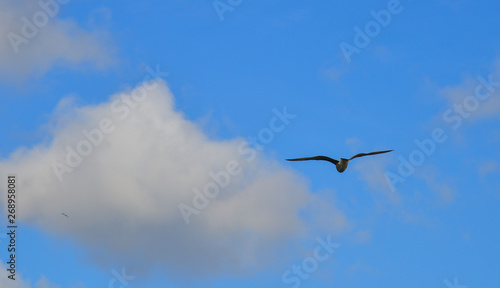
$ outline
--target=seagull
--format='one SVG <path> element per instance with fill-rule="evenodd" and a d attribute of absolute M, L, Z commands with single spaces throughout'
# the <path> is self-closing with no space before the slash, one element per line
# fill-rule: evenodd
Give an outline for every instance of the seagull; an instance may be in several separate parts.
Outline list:
<path fill-rule="evenodd" d="M 341 173 L 345 171 L 348 165 L 349 161 L 355 158 L 371 155 L 386 153 L 393 151 L 394 150 L 387 150 L 383 151 L 379 151 L 367 153 L 360 153 L 355 155 L 348 159 L 342 158 L 340 158 L 340 161 L 331 158 L 326 156 L 322 156 L 306 157 L 302 158 L 286 159 L 288 161 L 297 161 L 318 160 L 323 160 L 328 161 L 336 165 L 336 168 L 339 173 Z"/>
<path fill-rule="evenodd" d="M 62 215 L 68 218 L 69 218 L 67 214 L 63 213 L 61 213 Z"/>

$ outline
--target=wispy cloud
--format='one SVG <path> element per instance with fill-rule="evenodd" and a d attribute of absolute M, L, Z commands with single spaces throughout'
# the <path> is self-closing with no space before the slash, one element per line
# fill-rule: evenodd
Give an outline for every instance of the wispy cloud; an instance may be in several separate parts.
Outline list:
<path fill-rule="evenodd" d="M 363 162 L 354 164 L 354 169 L 360 173 L 360 179 L 364 180 L 368 185 L 372 191 L 377 191 L 393 204 L 401 202 L 401 196 L 396 190 L 392 190 L 388 184 L 387 186 L 386 175 L 386 171 L 390 164 L 393 163 L 391 156 L 387 155 L 389 156 L 383 157 L 376 157 L 363 159 Z"/>
<path fill-rule="evenodd" d="M 484 176 L 489 174 L 493 172 L 498 170 L 498 166 L 499 166 L 497 161 L 493 161 L 487 161 L 483 162 L 478 165 L 478 171 L 479 175 Z"/>
<path fill-rule="evenodd" d="M 444 88 L 439 92 L 443 97 L 449 101 L 450 110 L 445 111 L 446 115 L 442 115 L 444 121 L 452 124 L 454 129 L 463 122 L 469 122 L 490 117 L 499 117 L 500 107 L 500 59 L 494 63 L 491 74 L 486 77 L 481 76 L 477 77 L 466 77 L 461 84 Z"/>
<path fill-rule="evenodd" d="M 444 178 L 441 172 L 440 172 L 434 167 L 428 164 L 424 169 L 418 170 L 415 176 L 424 180 L 426 185 L 429 189 L 435 196 L 438 202 L 438 203 L 445 204 L 450 203 L 454 201 L 456 192 L 455 191 L 450 183 L 449 179 L 442 179 Z"/>
<path fill-rule="evenodd" d="M 354 240 L 359 243 L 370 243 L 372 240 L 373 236 L 370 230 L 360 230 L 354 234 Z"/>
<path fill-rule="evenodd" d="M 398 175 L 390 171 L 386 172 L 387 183 L 391 190 L 396 190 L 395 184 L 403 182 L 415 172 L 419 172 L 431 190 L 439 192 L 441 200 L 445 202 L 451 202 L 453 199 L 453 191 L 448 185 L 442 184 L 438 184 L 433 180 L 437 177 L 417 167 L 424 165 L 428 159 L 434 157 L 436 151 L 439 151 L 439 147 L 449 139 L 449 131 L 453 131 L 459 138 L 461 134 L 456 131 L 463 131 L 464 123 L 472 123 L 481 119 L 498 118 L 500 110 L 500 61 L 496 61 L 494 65 L 492 73 L 487 76 L 467 77 L 461 84 L 454 86 L 441 89 L 440 92 L 449 101 L 447 109 L 440 113 L 433 120 L 436 126 L 426 138 L 422 139 L 415 139 L 415 148 L 407 156 L 399 155 L 399 163 L 397 169 Z"/>
<path fill-rule="evenodd" d="M 22 275 L 16 274 L 15 281 L 8 278 L 9 272 L 8 274 L 7 267 L 2 263 L 0 263 L 0 287 L 11 288 L 60 288 L 60 286 L 55 284 L 50 281 L 43 275 L 41 275 L 39 280 L 36 281 L 34 285 L 31 285 L 29 280 L 23 279 Z"/>

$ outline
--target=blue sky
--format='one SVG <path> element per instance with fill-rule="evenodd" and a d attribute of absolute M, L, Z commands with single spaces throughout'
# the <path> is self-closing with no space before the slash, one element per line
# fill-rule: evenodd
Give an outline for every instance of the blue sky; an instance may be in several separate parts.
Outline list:
<path fill-rule="evenodd" d="M 0 237 L 0 287 L 16 288 L 155 287 L 498 287 L 499 235 L 496 228 L 500 198 L 500 118 L 500 46 L 498 4 L 491 1 L 329 1 L 149 1 L 117 3 L 113 1 L 8 1 L 0 3 L 0 124 L 0 158 L 2 233 L 7 233 L 7 175 L 14 172 L 18 178 L 17 281 L 6 278 L 7 240 Z M 393 149 L 391 153 L 353 160 L 341 175 L 330 162 L 286 162 L 286 158 L 322 155 L 347 158 L 357 153 Z M 118 276 L 123 272 L 130 277 L 125 281 Z"/>

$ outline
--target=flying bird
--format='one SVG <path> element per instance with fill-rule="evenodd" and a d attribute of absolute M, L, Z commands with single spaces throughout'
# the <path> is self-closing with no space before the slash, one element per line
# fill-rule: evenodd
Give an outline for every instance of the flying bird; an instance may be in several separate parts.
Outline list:
<path fill-rule="evenodd" d="M 61 213 L 62 215 L 68 218 L 69 218 L 67 214 L 63 213 Z"/>
<path fill-rule="evenodd" d="M 326 156 L 322 156 L 306 157 L 302 158 L 286 159 L 288 161 L 298 161 L 317 160 L 321 160 L 328 161 L 334 164 L 335 165 L 338 172 L 341 173 L 345 171 L 348 165 L 349 161 L 355 158 L 366 156 L 379 154 L 386 153 L 393 151 L 394 150 L 387 150 L 385 151 L 379 151 L 367 153 L 360 153 L 355 155 L 348 159 L 342 158 L 340 158 L 340 161 L 331 158 Z"/>

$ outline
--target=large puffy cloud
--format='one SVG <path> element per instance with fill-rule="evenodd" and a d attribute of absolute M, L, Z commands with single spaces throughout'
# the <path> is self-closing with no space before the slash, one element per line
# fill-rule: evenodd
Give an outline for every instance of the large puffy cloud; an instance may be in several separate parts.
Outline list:
<path fill-rule="evenodd" d="M 20 80 L 30 75 L 42 74 L 55 65 L 68 65 L 72 66 L 83 63 L 88 63 L 100 69 L 107 67 L 115 61 L 112 55 L 111 45 L 102 43 L 109 43 L 109 37 L 102 31 L 88 31 L 80 28 L 74 21 L 58 18 L 60 12 L 67 5 L 72 5 L 67 0 L 15 1 L 0 1 L 0 63 L 0 74 L 5 79 Z"/>
<path fill-rule="evenodd" d="M 153 267 L 162 267 L 179 275 L 197 276 L 218 275 L 237 275 L 271 267 L 280 267 L 279 263 L 288 257 L 305 240 L 311 240 L 322 235 L 337 233 L 346 227 L 347 221 L 342 213 L 332 203 L 309 191 L 307 184 L 301 176 L 259 153 L 243 139 L 216 141 L 208 138 L 199 127 L 174 109 L 173 96 L 164 83 L 147 82 L 130 91 L 111 96 L 110 101 L 96 106 L 76 107 L 69 99 L 62 100 L 54 113 L 53 134 L 50 141 L 31 148 L 21 148 L 0 163 L 0 176 L 14 171 L 18 175 L 23 207 L 19 212 L 20 221 L 39 227 L 56 235 L 71 235 L 88 250 L 95 263 L 124 267 L 133 274 L 148 270 Z M 196 214 L 183 215 L 179 207 L 196 208 Z M 73 150 L 88 155 L 80 159 L 68 157 Z M 206 200 L 195 191 L 206 191 L 214 196 Z M 95 141 L 92 146 L 82 131 L 89 131 Z M 280 120 L 278 110 L 270 118 Z M 64 211 L 70 218 L 62 217 Z"/>

